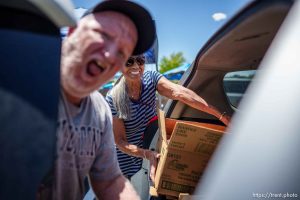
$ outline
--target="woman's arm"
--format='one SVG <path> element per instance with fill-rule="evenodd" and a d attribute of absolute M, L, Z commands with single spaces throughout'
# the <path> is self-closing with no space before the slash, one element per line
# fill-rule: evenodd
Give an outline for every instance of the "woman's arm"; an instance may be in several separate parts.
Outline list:
<path fill-rule="evenodd" d="M 157 165 L 157 159 L 160 155 L 156 152 L 141 148 L 135 145 L 128 143 L 128 142 L 126 138 L 125 126 L 123 120 L 116 117 L 113 117 L 113 129 L 115 141 L 116 144 L 119 149 L 120 150 L 125 153 L 132 156 L 148 159 L 150 162 L 151 169 L 150 172 L 150 178 L 154 181 L 156 165 Z"/>
<path fill-rule="evenodd" d="M 174 83 L 170 81 L 164 77 L 162 77 L 158 82 L 157 87 L 157 91 L 162 95 L 174 100 L 178 100 L 192 107 L 202 111 L 210 114 L 214 116 L 224 123 L 226 125 L 228 125 L 229 121 L 230 118 L 224 113 L 223 114 L 220 112 L 215 108 L 207 103 L 204 99 L 199 96 L 194 92 L 193 91 L 182 86 Z"/>
<path fill-rule="evenodd" d="M 137 146 L 132 144 L 129 144 L 126 138 L 125 126 L 123 120 L 115 117 L 113 117 L 113 130 L 114 134 L 115 142 L 118 148 L 123 152 L 132 156 L 143 158 L 144 158 L 144 155 L 145 151 Z"/>

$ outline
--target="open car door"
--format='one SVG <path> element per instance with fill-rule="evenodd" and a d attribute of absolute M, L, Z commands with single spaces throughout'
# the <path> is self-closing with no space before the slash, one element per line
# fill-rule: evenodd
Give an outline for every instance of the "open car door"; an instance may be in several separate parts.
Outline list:
<path fill-rule="evenodd" d="M 56 127 L 56 122 L 58 110 L 61 42 L 60 31 L 60 26 L 74 26 L 76 23 L 73 13 L 73 5 L 68 1 L 61 1 L 41 0 L 37 1 L 27 0 L 0 1 L 0 58 L 1 62 L 0 67 L 0 143 L 0 158 L 1 162 L 0 169 L 0 199 L 35 199 L 37 188 L 43 178 L 52 167 L 55 157 Z"/>

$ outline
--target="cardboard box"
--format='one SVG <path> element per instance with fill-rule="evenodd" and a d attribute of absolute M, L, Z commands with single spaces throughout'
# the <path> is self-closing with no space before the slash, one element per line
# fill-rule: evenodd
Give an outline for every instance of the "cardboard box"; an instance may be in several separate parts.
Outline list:
<path fill-rule="evenodd" d="M 192 200 L 192 196 L 190 194 L 186 193 L 180 193 L 179 196 L 178 200 Z"/>
<path fill-rule="evenodd" d="M 163 110 L 158 111 L 160 134 L 157 145 L 157 150 L 161 155 L 157 168 L 154 186 L 158 194 L 170 195 L 178 197 L 180 193 L 187 193 L 192 194 L 205 169 L 208 162 L 220 140 L 226 127 L 222 126 L 201 123 L 167 119 L 165 119 Z"/>

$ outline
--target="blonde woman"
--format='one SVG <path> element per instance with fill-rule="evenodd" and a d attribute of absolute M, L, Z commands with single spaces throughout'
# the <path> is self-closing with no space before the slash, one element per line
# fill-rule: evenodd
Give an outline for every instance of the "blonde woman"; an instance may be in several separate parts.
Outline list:
<path fill-rule="evenodd" d="M 122 171 L 125 176 L 130 179 L 136 172 L 140 170 L 143 158 L 148 159 L 151 165 L 150 178 L 154 181 L 156 164 L 159 153 L 142 148 L 143 140 L 143 134 L 148 124 L 152 121 L 156 119 L 156 99 L 155 94 L 157 90 L 160 95 L 162 95 L 174 100 L 178 100 L 196 109 L 212 114 L 222 121 L 226 126 L 229 121 L 229 117 L 222 114 L 217 110 L 211 106 L 208 105 L 205 100 L 192 91 L 184 87 L 171 82 L 156 71 L 148 71 L 144 73 L 145 65 L 145 57 L 142 55 L 130 57 L 126 63 L 126 67 L 122 69 L 122 77 L 107 95 L 106 99 L 111 109 L 113 116 L 113 128 L 116 145 L 119 164 Z"/>

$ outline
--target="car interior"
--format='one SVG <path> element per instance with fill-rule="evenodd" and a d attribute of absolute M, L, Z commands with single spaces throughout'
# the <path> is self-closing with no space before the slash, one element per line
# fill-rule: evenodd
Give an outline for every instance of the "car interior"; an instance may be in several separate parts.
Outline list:
<path fill-rule="evenodd" d="M 183 75 L 179 83 L 192 90 L 205 99 L 208 103 L 231 116 L 235 113 L 239 111 L 238 107 L 239 103 L 248 87 L 255 79 L 255 73 L 259 70 L 263 70 L 263 67 L 258 68 L 293 3 L 293 0 L 277 0 L 275 1 L 254 1 L 245 7 L 232 18 L 217 32 L 212 37 L 201 49 L 190 67 Z M 169 100 L 164 108 L 166 118 L 189 121 L 199 122 L 209 124 L 223 125 L 224 124 L 213 116 L 197 110 L 177 101 Z M 147 161 L 144 161 L 142 169 L 133 179 L 137 183 L 143 183 L 136 186 L 142 195 L 146 191 L 147 183 L 142 181 L 147 179 L 148 167 Z M 151 142 L 149 149 L 155 150 L 159 133 L 158 130 Z M 245 73 L 247 80 L 231 82 L 227 80 L 235 76 L 239 78 Z M 231 96 L 233 92 L 239 93 L 233 95 L 238 96 L 238 100 Z M 142 199 L 149 198 L 144 196 Z"/>
<path fill-rule="evenodd" d="M 299 22 L 300 16 L 300 2 L 295 0 L 292 6 L 284 20 L 272 43 L 269 47 L 262 60 L 253 81 L 249 86 L 246 93 L 238 108 L 239 112 L 236 112 L 227 130 L 228 135 L 222 139 L 222 141 L 210 162 L 197 188 L 195 199 L 232 199 L 275 198 L 299 198 L 300 190 L 300 174 L 299 172 L 300 162 L 298 154 L 300 145 L 299 134 L 300 127 L 299 120 L 299 116 L 300 110 L 298 105 L 299 99 L 300 74 L 299 61 L 299 49 L 300 45 L 299 34 L 300 26 Z M 272 4 L 273 2 L 278 5 L 278 1 L 266 1 Z"/>

